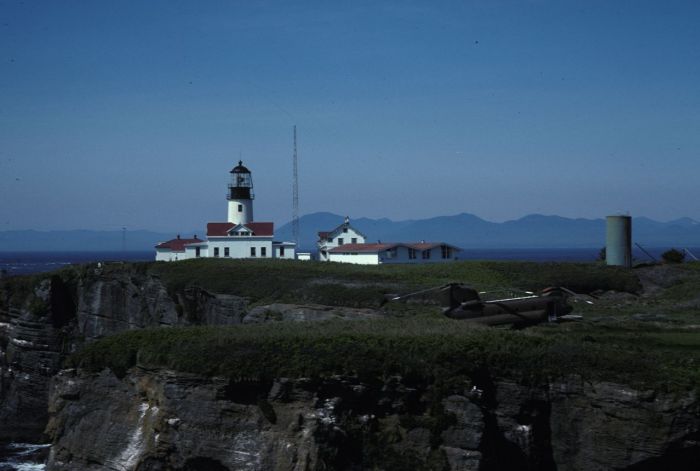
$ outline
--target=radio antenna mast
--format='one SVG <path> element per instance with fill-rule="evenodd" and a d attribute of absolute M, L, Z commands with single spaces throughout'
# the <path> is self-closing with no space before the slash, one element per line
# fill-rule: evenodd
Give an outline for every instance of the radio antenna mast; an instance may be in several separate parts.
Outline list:
<path fill-rule="evenodd" d="M 297 145 L 297 138 L 296 125 L 294 125 L 293 130 L 293 203 L 292 227 L 294 242 L 298 245 L 299 241 L 299 205 L 298 182 L 298 168 Z"/>

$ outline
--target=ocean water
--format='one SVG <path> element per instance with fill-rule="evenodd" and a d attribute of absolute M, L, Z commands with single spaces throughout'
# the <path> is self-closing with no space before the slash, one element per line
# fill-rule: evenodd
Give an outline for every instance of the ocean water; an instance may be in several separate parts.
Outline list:
<path fill-rule="evenodd" d="M 592 262 L 597 260 L 601 248 L 540 248 L 534 249 L 530 248 L 520 249 L 464 249 L 459 254 L 459 259 L 466 260 L 487 260 L 549 262 Z M 646 253 L 635 246 L 632 251 L 633 263 L 646 263 L 661 259 L 661 255 L 671 247 L 645 247 Z M 694 247 L 686 248 L 694 255 L 700 258 L 700 248 Z M 686 254 L 686 261 L 694 261 L 692 255 Z"/>
<path fill-rule="evenodd" d="M 52 271 L 71 264 L 76 264 L 94 262 L 123 261 L 153 261 L 155 257 L 155 251 L 106 251 L 82 252 L 77 251 L 73 252 L 0 252 L 0 272 L 8 276 L 22 275 L 36 273 Z"/>
<path fill-rule="evenodd" d="M 41 471 L 45 469 L 45 462 L 50 448 L 49 444 L 8 443 L 0 443 L 0 471 Z"/>

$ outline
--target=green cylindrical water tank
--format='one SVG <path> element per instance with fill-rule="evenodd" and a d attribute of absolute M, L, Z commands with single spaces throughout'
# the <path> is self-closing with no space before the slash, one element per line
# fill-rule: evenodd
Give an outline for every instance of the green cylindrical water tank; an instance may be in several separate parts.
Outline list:
<path fill-rule="evenodd" d="M 632 239 L 631 235 L 632 231 L 632 220 L 630 216 L 607 216 L 606 221 L 606 261 L 607 265 L 631 267 L 632 263 Z"/>

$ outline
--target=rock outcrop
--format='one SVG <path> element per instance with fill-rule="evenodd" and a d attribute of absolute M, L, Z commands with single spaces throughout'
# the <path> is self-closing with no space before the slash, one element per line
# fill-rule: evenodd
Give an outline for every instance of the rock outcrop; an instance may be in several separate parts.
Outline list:
<path fill-rule="evenodd" d="M 216 325 L 239 324 L 247 311 L 247 303 L 244 298 L 237 296 L 211 293 L 199 287 L 188 287 L 179 292 L 170 292 L 158 276 L 140 273 L 126 268 L 122 271 L 110 271 L 109 275 L 103 275 L 99 269 L 95 269 L 93 274 L 81 277 L 77 283 L 77 302 L 76 325 L 77 332 L 88 341 L 130 329 L 163 326 L 192 325 Z"/>
<path fill-rule="evenodd" d="M 692 469 L 700 452 L 697 440 L 700 430 L 699 403 L 693 394 L 681 397 L 658 395 L 611 383 L 584 383 L 578 377 L 538 387 L 485 377 L 461 380 L 451 387 L 393 377 L 371 384 L 347 377 L 249 382 L 223 378 L 206 378 L 170 371 L 133 369 L 121 380 L 107 370 L 95 375 L 67 369 L 54 378 L 51 390 L 51 419 L 46 432 L 54 439 L 48 470 L 235 470 L 393 469 L 512 470 Z"/>

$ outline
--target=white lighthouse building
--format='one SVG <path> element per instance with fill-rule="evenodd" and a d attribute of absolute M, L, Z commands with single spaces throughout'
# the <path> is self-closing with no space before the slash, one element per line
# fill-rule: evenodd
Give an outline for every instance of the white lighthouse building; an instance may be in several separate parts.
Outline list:
<path fill-rule="evenodd" d="M 230 172 L 232 177 L 228 187 L 227 199 L 228 203 L 228 216 L 226 222 L 208 222 L 207 227 L 207 240 L 200 240 L 196 236 L 192 239 L 183 239 L 179 236 L 175 239 L 156 245 L 156 261 L 174 261 L 205 257 L 238 259 L 245 258 L 255 259 L 272 258 L 295 259 L 296 243 L 274 241 L 274 222 L 254 221 L 253 204 L 254 195 L 251 171 L 240 162 Z"/>

